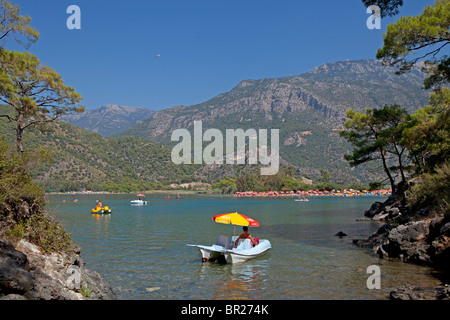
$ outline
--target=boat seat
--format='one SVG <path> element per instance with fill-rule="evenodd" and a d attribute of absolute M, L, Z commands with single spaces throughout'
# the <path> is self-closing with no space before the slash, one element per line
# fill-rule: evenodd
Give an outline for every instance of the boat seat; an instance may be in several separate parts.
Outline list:
<path fill-rule="evenodd" d="M 248 250 L 252 248 L 251 241 L 250 239 L 242 239 L 238 241 L 237 251 L 238 250 Z"/>
<path fill-rule="evenodd" d="M 216 245 L 224 247 L 226 249 L 231 249 L 234 245 L 234 243 L 232 239 L 228 236 L 219 235 L 217 240 Z"/>

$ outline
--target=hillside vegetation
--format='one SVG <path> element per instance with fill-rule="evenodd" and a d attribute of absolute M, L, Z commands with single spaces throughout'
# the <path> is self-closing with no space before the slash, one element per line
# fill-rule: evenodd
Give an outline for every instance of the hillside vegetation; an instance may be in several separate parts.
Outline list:
<path fill-rule="evenodd" d="M 83 189 L 101 190 L 123 192 L 139 190 L 161 189 L 165 184 L 174 183 L 190 182 L 196 166 L 175 166 L 171 160 L 170 148 L 141 138 L 129 137 L 119 139 L 115 138 L 107 138 L 102 136 L 66 123 L 57 121 L 47 126 L 31 130 L 25 134 L 25 146 L 29 151 L 39 147 L 47 150 L 50 160 L 33 168 L 33 174 L 39 185 L 50 191 L 73 191 Z M 0 120 L 3 128 L 8 126 L 5 120 Z M 6 140 L 12 141 L 12 138 Z"/>
<path fill-rule="evenodd" d="M 380 167 L 370 164 L 356 168 L 351 168 L 343 156 L 351 151 L 351 145 L 337 133 L 343 129 L 347 110 L 352 109 L 361 113 L 368 108 L 380 108 L 387 104 L 398 104 L 411 113 L 428 104 L 429 92 L 422 89 L 425 76 L 417 64 L 409 74 L 396 75 L 396 68 L 383 66 L 380 62 L 372 60 L 348 60 L 321 65 L 302 75 L 270 79 L 244 80 L 230 91 L 219 95 L 206 102 L 191 106 L 177 106 L 159 111 L 152 117 L 120 133 L 117 137 L 132 136 L 142 137 L 168 145 L 174 145 L 170 140 L 172 131 L 181 128 L 193 131 L 193 122 L 201 120 L 203 124 L 203 129 L 216 128 L 223 132 L 227 129 L 280 129 L 280 154 L 283 159 L 295 167 L 298 175 L 316 179 L 320 178 L 320 170 L 332 171 L 332 180 L 337 183 L 358 182 L 366 183 L 379 179 Z"/>

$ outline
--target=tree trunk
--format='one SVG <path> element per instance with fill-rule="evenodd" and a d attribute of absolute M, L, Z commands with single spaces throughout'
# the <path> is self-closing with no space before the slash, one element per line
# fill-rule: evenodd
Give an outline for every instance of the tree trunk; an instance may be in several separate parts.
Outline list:
<path fill-rule="evenodd" d="M 22 113 L 20 113 L 17 122 L 16 134 L 16 138 L 17 150 L 18 154 L 22 154 L 23 152 L 23 130 L 24 132 L 23 123 L 24 117 Z"/>
<path fill-rule="evenodd" d="M 392 194 L 394 193 L 396 188 L 395 183 L 395 181 L 390 173 L 389 169 L 386 163 L 385 154 L 384 156 L 383 150 L 380 150 L 381 157 L 382 159 L 383 167 L 389 179 L 391 185 L 392 193 Z"/>
<path fill-rule="evenodd" d="M 421 160 L 420 159 L 419 160 L 415 151 L 414 150 L 412 154 L 414 158 L 414 160 L 418 168 L 418 174 L 420 174 L 424 173 L 424 171 L 421 164 Z"/>
<path fill-rule="evenodd" d="M 397 145 L 395 145 L 395 149 L 397 154 L 399 167 L 400 172 L 402 180 L 402 183 L 405 184 L 406 182 L 406 178 L 404 172 L 402 157 L 403 153 L 405 149 L 403 147 L 401 152 L 399 151 Z"/>

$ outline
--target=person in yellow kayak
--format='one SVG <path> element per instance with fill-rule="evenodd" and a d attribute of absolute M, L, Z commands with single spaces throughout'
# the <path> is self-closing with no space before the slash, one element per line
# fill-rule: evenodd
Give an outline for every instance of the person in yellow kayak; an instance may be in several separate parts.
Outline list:
<path fill-rule="evenodd" d="M 97 203 L 96 208 L 97 208 L 101 209 L 102 207 L 102 202 L 98 200 L 97 199 Z"/>
<path fill-rule="evenodd" d="M 234 244 L 235 246 L 236 247 L 240 239 L 250 239 L 251 242 L 253 246 L 255 246 L 259 243 L 258 238 L 253 239 L 253 237 L 248 232 L 248 227 L 246 226 L 244 226 L 243 229 L 244 232 L 236 239 Z"/>

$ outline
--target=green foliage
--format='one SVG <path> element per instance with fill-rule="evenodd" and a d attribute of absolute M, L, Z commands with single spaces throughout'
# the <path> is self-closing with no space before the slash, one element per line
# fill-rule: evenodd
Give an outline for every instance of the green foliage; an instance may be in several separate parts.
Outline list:
<path fill-rule="evenodd" d="M 241 173 L 236 180 L 237 191 L 241 192 L 248 191 L 264 192 L 265 191 L 295 191 L 293 192 L 313 190 L 326 191 L 349 189 L 360 190 L 369 190 L 369 185 L 350 183 L 352 184 L 340 184 L 329 181 L 320 181 L 312 185 L 311 184 L 307 184 L 291 175 L 292 170 L 289 168 L 284 168 L 274 176 L 262 176 L 255 173 Z M 324 170 L 322 170 L 327 180 L 329 173 Z"/>
<path fill-rule="evenodd" d="M 450 156 L 450 99 L 450 89 L 443 88 L 434 92 L 430 97 L 430 105 L 419 110 L 411 116 L 411 120 L 403 132 L 402 142 L 410 151 L 411 158 L 415 165 L 415 170 L 417 174 L 433 171 L 436 166 L 447 162 Z"/>
<path fill-rule="evenodd" d="M 90 298 L 93 290 L 94 288 L 92 286 L 88 287 L 84 284 L 83 284 L 80 289 L 80 293 L 81 293 L 83 297 L 88 298 Z"/>
<path fill-rule="evenodd" d="M 405 148 L 401 143 L 403 130 L 406 128 L 409 117 L 406 111 L 397 105 L 387 106 L 379 109 L 366 109 L 366 113 L 358 113 L 350 109 L 347 113 L 348 120 L 344 124 L 346 129 L 339 132 L 341 136 L 345 138 L 354 146 L 353 153 L 345 156 L 352 166 L 356 166 L 371 161 L 377 160 L 381 161 L 384 170 L 390 182 L 392 190 L 396 190 L 395 172 L 399 170 L 402 183 L 406 183 L 405 170 Z M 397 165 L 393 165 L 393 160 L 390 161 L 390 157 L 394 157 Z"/>
<path fill-rule="evenodd" d="M 327 183 L 329 182 L 331 177 L 331 173 L 325 170 L 321 169 L 320 171 L 321 175 L 321 182 Z"/>
<path fill-rule="evenodd" d="M 345 187 L 341 185 L 330 182 L 320 182 L 316 184 L 315 184 L 313 188 L 309 188 L 312 189 L 313 189 L 321 191 L 325 191 L 340 190 L 344 189 Z M 351 188 L 354 189 L 358 189 L 356 188 Z M 360 190 L 363 190 L 361 189 L 357 188 Z"/>
<path fill-rule="evenodd" d="M 37 57 L 27 52 L 20 52 L 8 51 L 4 49 L 0 51 L 0 100 L 7 105 L 5 112 L 0 113 L 0 117 L 4 117 L 15 124 L 15 129 L 17 148 L 19 153 L 23 152 L 23 132 L 28 128 L 43 123 L 53 121 L 62 115 L 72 112 L 83 112 L 85 107 L 78 104 L 82 99 L 80 95 L 71 87 L 64 85 L 62 78 L 53 68 L 41 64 Z"/>
<path fill-rule="evenodd" d="M 280 170 L 277 174 L 269 176 L 261 176 L 259 171 L 256 173 L 242 173 L 237 177 L 236 181 L 236 185 L 237 191 L 241 192 L 246 191 L 254 191 L 258 192 L 269 191 L 291 191 L 306 190 L 311 189 L 312 186 L 308 185 L 301 181 L 297 179 L 293 176 L 293 171 L 292 167 L 288 167 Z"/>
<path fill-rule="evenodd" d="M 426 63 L 430 77 L 425 80 L 426 87 L 429 88 L 450 80 L 449 57 L 438 55 L 444 47 L 450 44 L 450 34 L 449 30 L 450 22 L 450 0 L 436 0 L 435 4 L 427 6 L 421 15 L 415 16 L 400 17 L 395 24 L 389 24 L 384 39 L 384 44 L 383 48 L 379 49 L 376 55 L 378 59 L 382 59 L 385 64 L 400 66 L 400 73 L 406 72 L 412 68 L 415 63 L 427 58 Z"/>
<path fill-rule="evenodd" d="M 231 178 L 227 176 L 226 178 L 212 185 L 212 188 L 215 189 L 219 189 L 224 194 L 231 194 L 236 192 L 237 190 L 237 188 L 236 179 Z"/>
<path fill-rule="evenodd" d="M 43 214 L 33 214 L 30 219 L 21 222 L 24 226 L 25 233 L 23 237 L 24 238 L 40 247 L 41 251 L 45 254 L 55 252 L 59 253 L 62 252 L 69 252 L 72 247 L 72 242 L 70 234 L 52 217 L 45 213 Z"/>
<path fill-rule="evenodd" d="M 0 41 L 10 38 L 27 48 L 39 38 L 39 32 L 34 28 L 30 26 L 31 18 L 28 16 L 23 16 L 19 15 L 20 8 L 19 5 L 14 5 L 9 1 L 4 0 L 0 0 L 0 15 L 2 18 L 0 24 Z"/>
<path fill-rule="evenodd" d="M 59 252 L 70 249 L 71 245 L 70 235 L 52 218 L 44 213 L 45 205 L 45 195 L 42 189 L 37 186 L 33 181 L 29 168 L 46 158 L 45 153 L 40 150 L 32 152 L 28 151 L 19 155 L 11 151 L 11 147 L 1 139 L 0 142 L 0 236 L 4 235 L 16 241 L 23 238 L 39 246 L 44 253 L 55 252 Z"/>
<path fill-rule="evenodd" d="M 158 190 L 166 188 L 168 184 L 191 182 L 197 177 L 193 176 L 200 165 L 175 165 L 171 160 L 171 148 L 141 138 L 127 137 L 119 139 L 115 138 L 106 138 L 102 136 L 63 122 L 56 121 L 46 125 L 46 128 L 33 128 L 24 134 L 24 145 L 26 149 L 34 150 L 39 146 L 47 150 L 51 161 L 39 163 L 32 166 L 32 172 L 37 184 L 45 190 L 62 192 L 86 189 L 97 191 L 135 192 L 141 192 L 147 190 Z M 4 120 L 0 119 L 0 127 L 7 128 L 9 124 Z M 13 143 L 13 140 L 10 136 L 8 142 Z"/>
<path fill-rule="evenodd" d="M 362 0 L 363 4 L 367 7 L 371 6 L 372 5 L 376 5 L 380 7 L 381 15 L 381 17 L 393 16 L 399 13 L 399 7 L 403 6 L 403 0 Z"/>
<path fill-rule="evenodd" d="M 449 111 L 450 103 L 450 90 L 444 86 L 450 82 L 450 56 L 441 54 L 444 48 L 450 44 L 450 0 L 436 0 L 434 5 L 428 5 L 420 15 L 413 17 L 402 17 L 394 24 L 388 25 L 384 40 L 384 45 L 377 53 L 377 58 L 382 59 L 384 64 L 400 66 L 398 74 L 404 73 L 411 70 L 417 62 L 423 61 L 425 71 L 430 75 L 424 81 L 425 89 L 435 88 L 435 92 L 430 95 L 430 105 L 419 109 L 410 116 L 406 117 L 401 125 L 392 125 L 393 128 L 386 132 L 384 140 L 396 141 L 396 145 L 406 150 L 412 165 L 404 168 L 412 169 L 418 183 L 407 191 L 409 204 L 413 210 L 426 208 L 435 213 L 443 213 L 449 217 L 450 168 L 449 163 L 450 131 Z M 350 138 L 349 132 L 346 137 Z"/>
<path fill-rule="evenodd" d="M 20 223 L 15 225 L 10 229 L 6 230 L 5 234 L 9 237 L 16 240 L 19 240 L 24 238 L 26 234 L 25 225 L 22 223 Z"/>
<path fill-rule="evenodd" d="M 394 174 L 399 171 L 403 185 L 406 183 L 406 172 L 413 171 L 417 174 L 432 172 L 436 166 L 447 162 L 449 158 L 450 132 L 449 108 L 450 104 L 450 89 L 444 88 L 434 92 L 430 98 L 430 106 L 420 109 L 410 116 L 397 105 L 389 106 L 377 110 L 367 109 L 365 114 L 355 112 L 351 110 L 347 113 L 349 119 L 345 124 L 346 130 L 339 133 L 355 146 L 352 154 L 345 156 L 352 166 L 374 160 L 382 161 L 384 169 L 391 183 L 392 190 L 396 190 Z M 395 162 L 389 162 L 389 156 L 394 156 Z"/>
<path fill-rule="evenodd" d="M 258 180 L 258 175 L 254 173 L 250 173 L 252 174 L 240 174 L 236 179 L 236 183 L 237 191 L 260 191 L 262 187 L 262 185 L 259 179 Z"/>
<path fill-rule="evenodd" d="M 10 146 L 0 139 L 0 222 L 8 225 L 17 223 L 28 218 L 35 212 L 40 212 L 44 206 L 44 192 L 32 181 L 32 177 L 29 172 L 29 168 L 33 166 L 38 160 L 43 158 L 39 152 L 27 152 L 21 155 L 16 155 L 11 152 Z"/>
<path fill-rule="evenodd" d="M 368 190 L 371 191 L 378 190 L 382 189 L 383 185 L 381 182 L 377 181 L 369 183 L 369 186 Z"/>
<path fill-rule="evenodd" d="M 413 210 L 428 207 L 434 214 L 443 214 L 450 218 L 450 163 L 445 163 L 435 168 L 435 173 L 426 173 L 420 176 L 419 183 L 413 186 L 408 195 L 407 199 L 409 204 Z"/>

